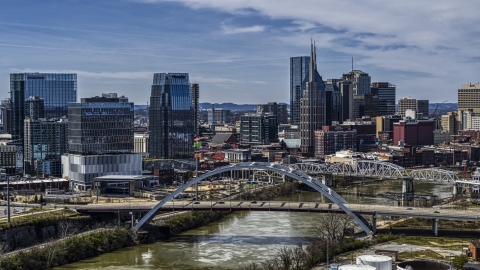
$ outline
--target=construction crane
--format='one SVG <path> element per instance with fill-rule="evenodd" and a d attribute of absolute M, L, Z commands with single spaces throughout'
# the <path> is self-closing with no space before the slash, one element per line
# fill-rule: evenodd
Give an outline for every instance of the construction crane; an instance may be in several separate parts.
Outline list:
<path fill-rule="evenodd" d="M 446 100 L 441 103 L 438 103 L 435 108 L 432 114 L 433 118 L 434 117 L 436 116 L 436 112 L 439 106 L 447 102 L 449 100 Z"/>

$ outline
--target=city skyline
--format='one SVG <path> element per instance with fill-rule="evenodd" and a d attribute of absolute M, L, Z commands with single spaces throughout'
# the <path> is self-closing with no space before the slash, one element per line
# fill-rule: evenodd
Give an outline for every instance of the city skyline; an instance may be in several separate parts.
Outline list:
<path fill-rule="evenodd" d="M 3 39 L 0 43 L 0 99 L 9 98 L 9 74 L 29 72 L 76 73 L 78 77 L 78 97 L 96 96 L 103 92 L 115 92 L 130 96 L 134 104 L 146 104 L 149 99 L 152 74 L 162 72 L 188 72 L 192 83 L 198 83 L 202 89 L 201 102 L 266 103 L 272 101 L 289 103 L 289 58 L 297 56 L 307 56 L 310 39 L 316 40 L 318 69 L 324 79 L 340 77 L 351 69 L 351 59 L 354 58 L 354 68 L 368 73 L 374 82 L 387 81 L 397 86 L 397 99 L 408 96 L 418 99 L 429 99 L 432 103 L 445 101 L 456 102 L 457 89 L 463 84 L 478 82 L 479 54 L 475 25 L 479 19 L 474 12 L 480 3 L 439 1 L 432 5 L 410 1 L 391 3 L 386 7 L 382 1 L 371 1 L 354 5 L 352 1 L 333 2 L 304 0 L 294 4 L 290 1 L 261 2 L 204 0 L 157 1 L 153 0 L 44 2 L 40 6 L 32 1 L 16 1 L 2 4 L 0 27 Z"/>

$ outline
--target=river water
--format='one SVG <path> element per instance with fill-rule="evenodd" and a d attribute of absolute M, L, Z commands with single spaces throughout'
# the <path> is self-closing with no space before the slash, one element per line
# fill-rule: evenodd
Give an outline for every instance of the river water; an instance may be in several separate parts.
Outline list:
<path fill-rule="evenodd" d="M 211 224 L 179 234 L 166 241 L 143 245 L 138 245 L 60 267 L 55 269 L 113 269 L 117 270 L 138 269 L 236 269 L 239 265 L 246 264 L 252 261 L 260 261 L 274 257 L 280 247 L 308 243 L 319 214 L 307 213 L 277 212 L 237 212 Z M 371 196 L 378 193 L 391 192 L 401 192 L 402 181 L 398 180 L 389 180 L 356 187 L 335 190 L 350 203 L 389 205 L 395 204 L 392 200 Z M 416 192 L 434 194 L 444 197 L 452 193 L 452 184 L 415 181 L 414 186 Z M 317 192 L 303 192 L 299 194 L 276 198 L 280 201 L 304 201 L 308 202 L 319 201 L 324 202 L 325 198 Z"/>

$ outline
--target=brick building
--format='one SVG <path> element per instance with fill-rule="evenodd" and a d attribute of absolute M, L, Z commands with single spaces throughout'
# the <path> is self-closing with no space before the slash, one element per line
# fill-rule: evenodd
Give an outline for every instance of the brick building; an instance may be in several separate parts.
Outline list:
<path fill-rule="evenodd" d="M 314 143 L 314 147 L 315 157 L 319 158 L 323 158 L 327 155 L 333 154 L 340 150 L 351 149 L 355 149 L 356 130 L 342 130 L 332 131 L 330 126 L 324 126 L 321 130 L 315 131 Z"/>
<path fill-rule="evenodd" d="M 414 146 L 421 145 L 434 145 L 434 133 L 433 135 L 434 127 L 434 121 L 430 120 L 421 120 L 409 121 L 403 120 L 397 123 L 394 123 L 394 132 L 393 145 L 410 145 Z"/>

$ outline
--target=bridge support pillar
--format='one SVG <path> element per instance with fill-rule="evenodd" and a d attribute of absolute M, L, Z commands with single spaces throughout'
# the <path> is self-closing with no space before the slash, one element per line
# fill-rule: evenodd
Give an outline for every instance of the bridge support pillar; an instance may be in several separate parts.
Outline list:
<path fill-rule="evenodd" d="M 321 177 L 322 177 L 321 180 L 322 184 L 326 185 L 328 187 L 333 187 L 333 178 L 332 174 L 322 174 Z"/>
<path fill-rule="evenodd" d="M 404 205 L 409 201 L 413 200 L 414 196 L 413 178 L 408 177 L 403 179 L 402 190 L 402 205 Z"/>
<path fill-rule="evenodd" d="M 438 236 L 438 223 L 439 219 L 432 219 L 432 230 L 434 234 L 434 236 Z"/>
<path fill-rule="evenodd" d="M 453 197 L 456 197 L 459 193 L 459 188 L 456 183 L 454 183 L 453 188 L 453 193 L 452 191 Z"/>
<path fill-rule="evenodd" d="M 377 220 L 377 216 L 376 214 L 372 216 L 372 230 L 373 234 L 376 234 L 376 226 Z"/>

